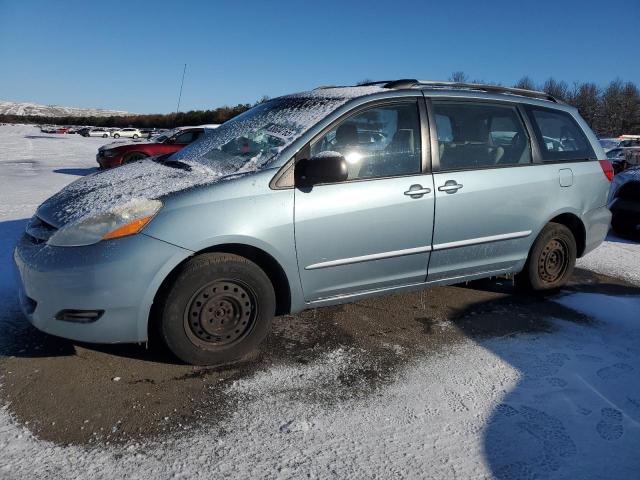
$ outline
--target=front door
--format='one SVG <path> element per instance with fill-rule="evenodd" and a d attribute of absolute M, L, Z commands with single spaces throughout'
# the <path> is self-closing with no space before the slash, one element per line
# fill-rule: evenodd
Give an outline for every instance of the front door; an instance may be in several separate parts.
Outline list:
<path fill-rule="evenodd" d="M 295 189 L 295 235 L 299 270 L 306 302 L 327 298 L 415 283 L 425 282 L 431 247 L 434 206 L 433 180 L 431 175 L 423 172 L 420 120 L 417 99 L 374 106 L 357 112 L 339 122 L 310 145 L 310 155 L 314 156 L 324 151 L 337 151 L 346 158 L 349 169 L 348 179 L 341 183 L 317 185 L 309 190 Z"/>

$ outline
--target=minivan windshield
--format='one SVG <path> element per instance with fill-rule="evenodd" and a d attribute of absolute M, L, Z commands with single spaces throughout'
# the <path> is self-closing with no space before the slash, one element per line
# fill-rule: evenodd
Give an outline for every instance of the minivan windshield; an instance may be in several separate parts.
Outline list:
<path fill-rule="evenodd" d="M 250 171 L 263 168 L 273 161 L 281 151 L 299 137 L 312 126 L 347 101 L 350 96 L 324 91 L 317 91 L 281 97 L 261 103 L 204 135 L 199 139 L 170 157 L 170 161 L 194 161 L 214 167 L 231 167 L 240 172 Z"/>

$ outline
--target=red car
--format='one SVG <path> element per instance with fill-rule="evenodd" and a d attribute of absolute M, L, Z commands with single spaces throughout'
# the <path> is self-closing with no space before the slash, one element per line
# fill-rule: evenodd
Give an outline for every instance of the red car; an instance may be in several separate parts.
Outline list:
<path fill-rule="evenodd" d="M 217 125 L 206 125 L 198 127 L 181 127 L 152 138 L 148 141 L 129 142 L 131 141 L 114 142 L 100 147 L 97 154 L 96 159 L 101 169 L 113 168 L 128 163 L 140 160 L 147 157 L 162 155 L 176 152 L 197 139 L 208 129 L 212 129 L 217 127 Z"/>

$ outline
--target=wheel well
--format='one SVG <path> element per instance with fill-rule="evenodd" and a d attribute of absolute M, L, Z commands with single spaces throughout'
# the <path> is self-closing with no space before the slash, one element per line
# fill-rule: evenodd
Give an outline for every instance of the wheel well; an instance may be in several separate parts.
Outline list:
<path fill-rule="evenodd" d="M 232 253 L 248 259 L 255 263 L 266 273 L 273 285 L 276 297 L 276 315 L 283 315 L 290 312 L 291 304 L 291 296 L 289 283 L 284 271 L 278 262 L 270 255 L 264 251 L 258 248 L 241 244 L 224 244 L 211 247 L 197 252 L 193 255 L 195 256 L 205 253 L 212 253 L 216 252 L 225 253 Z M 169 287 L 175 278 L 180 267 L 186 262 L 194 256 L 190 256 L 174 268 L 164 280 L 155 295 L 149 321 L 149 329 L 151 334 L 153 320 L 157 316 L 158 312 L 154 309 L 158 304 L 157 298 Z"/>
<path fill-rule="evenodd" d="M 550 222 L 558 223 L 567 227 L 572 233 L 576 241 L 577 251 L 577 256 L 581 257 L 585 250 L 586 238 L 586 231 L 583 222 L 576 215 L 569 213 L 564 213 L 551 219 Z"/>

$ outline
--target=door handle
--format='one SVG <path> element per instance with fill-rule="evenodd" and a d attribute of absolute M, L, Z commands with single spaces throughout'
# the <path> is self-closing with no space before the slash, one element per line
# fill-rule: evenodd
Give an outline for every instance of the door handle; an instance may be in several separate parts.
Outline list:
<path fill-rule="evenodd" d="M 431 192 L 430 188 L 423 187 L 419 184 L 415 184 L 410 186 L 409 190 L 405 191 L 404 195 L 410 196 L 412 198 L 421 198 L 422 196 Z"/>
<path fill-rule="evenodd" d="M 463 188 L 463 184 L 459 184 L 454 180 L 447 180 L 444 185 L 438 187 L 438 190 L 443 192 L 450 193 L 454 193 L 458 191 L 459 189 Z"/>

